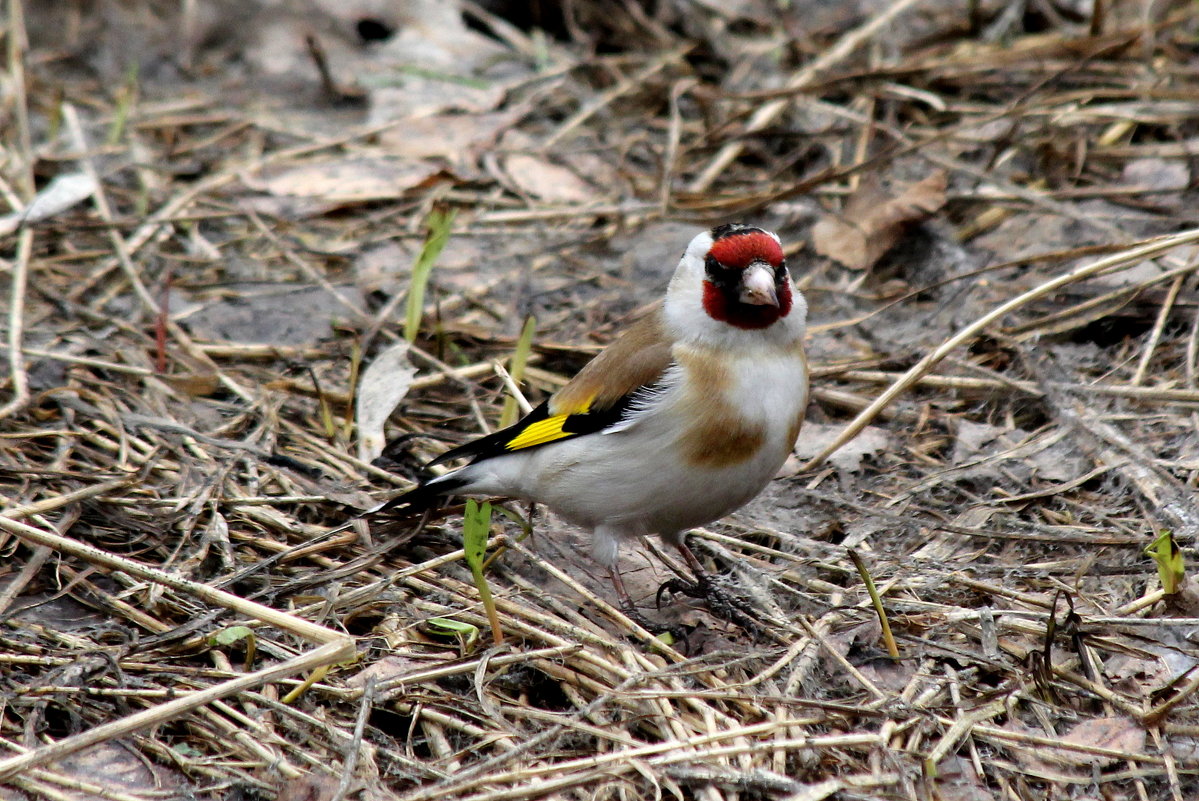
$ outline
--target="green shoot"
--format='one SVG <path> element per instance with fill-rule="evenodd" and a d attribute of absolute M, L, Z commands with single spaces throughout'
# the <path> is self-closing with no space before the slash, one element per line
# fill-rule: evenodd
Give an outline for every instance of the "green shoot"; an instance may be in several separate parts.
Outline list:
<path fill-rule="evenodd" d="M 357 80 L 363 87 L 368 89 L 379 88 L 402 87 L 406 86 L 403 76 L 410 76 L 431 81 L 439 81 L 484 90 L 489 88 L 493 83 L 483 79 L 409 65 L 399 65 L 394 68 L 394 74 L 362 77 Z"/>
<path fill-rule="evenodd" d="M 1179 592 L 1185 580 L 1185 567 L 1182 553 L 1169 530 L 1163 530 L 1160 534 L 1145 550 L 1145 554 L 1153 558 L 1157 565 L 1159 576 L 1163 591 L 1167 595 L 1173 595 Z"/>
<path fill-rule="evenodd" d="M 426 288 L 434 266 L 448 240 L 453 222 L 457 214 L 456 210 L 434 209 L 427 218 L 428 232 L 423 247 L 413 266 L 411 282 L 407 299 L 404 335 L 409 342 L 414 342 L 419 329 L 423 311 Z"/>
<path fill-rule="evenodd" d="M 247 671 L 251 669 L 256 651 L 256 636 L 254 631 L 243 624 L 222 629 L 209 637 L 207 642 L 211 646 L 229 647 L 243 640 L 245 641 L 245 655 L 244 666 Z"/>
<path fill-rule="evenodd" d="M 205 756 L 204 752 L 185 742 L 180 742 L 171 746 L 171 751 L 180 756 L 188 760 L 198 760 Z"/>
<path fill-rule="evenodd" d="M 881 625 L 883 640 L 888 652 L 892 659 L 899 659 L 899 652 L 889 625 L 889 621 L 874 582 L 864 562 L 854 549 L 850 548 L 848 553 L 864 583 L 870 596 L 872 603 Z"/>
<path fill-rule="evenodd" d="M 426 625 L 430 632 L 437 636 L 451 636 L 458 639 L 463 655 L 469 653 L 475 649 L 479 638 L 479 628 L 473 624 L 442 617 L 435 617 L 426 621 Z"/>
<path fill-rule="evenodd" d="M 351 441 L 353 429 L 355 421 L 355 410 L 354 406 L 360 377 L 363 352 L 361 342 L 352 339 L 351 344 L 350 365 L 349 370 L 347 404 L 344 419 L 343 436 L 346 441 Z"/>
<path fill-rule="evenodd" d="M 547 34 L 541 28 L 534 28 L 530 33 L 530 38 L 532 42 L 534 50 L 534 68 L 539 73 L 547 71 L 552 66 L 552 59 L 549 47 Z"/>
<path fill-rule="evenodd" d="M 467 499 L 463 523 L 463 541 L 466 561 L 471 571 L 492 630 L 493 642 L 497 645 L 502 644 L 504 639 L 493 597 L 484 574 L 484 560 L 490 529 L 492 513 L 490 501 L 479 505 L 472 499 Z"/>
<path fill-rule="evenodd" d="M 325 436 L 331 441 L 335 441 L 337 429 L 332 409 L 328 399 L 323 390 L 314 370 L 309 366 L 308 372 L 318 400 L 318 409 Z"/>
<path fill-rule="evenodd" d="M 280 701 L 285 704 L 292 704 L 310 688 L 316 683 L 322 680 L 328 673 L 332 666 L 328 665 L 318 667 L 314 670 L 305 678 L 303 682 L 285 695 Z"/>
<path fill-rule="evenodd" d="M 116 104 L 113 120 L 109 128 L 106 141 L 107 145 L 114 145 L 120 142 L 125 132 L 129 117 L 138 98 L 138 85 L 139 67 L 136 61 L 130 63 L 126 71 L 124 85 L 117 91 Z"/>
<path fill-rule="evenodd" d="M 514 385 L 518 386 L 522 380 L 527 361 L 531 350 L 536 321 L 534 317 L 530 316 L 526 319 L 510 363 L 509 374 Z M 515 423 L 518 417 L 519 409 L 517 401 L 513 395 L 509 394 L 505 399 L 499 423 L 499 428 L 505 428 Z"/>

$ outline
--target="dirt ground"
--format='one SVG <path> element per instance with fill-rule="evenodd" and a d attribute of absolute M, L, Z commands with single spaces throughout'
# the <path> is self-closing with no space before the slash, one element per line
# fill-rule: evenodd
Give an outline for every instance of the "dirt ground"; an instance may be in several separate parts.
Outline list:
<path fill-rule="evenodd" d="M 577 0 L 573 2 L 8 0 L 2 29 L 7 63 L 0 75 L 0 274 L 5 280 L 0 411 L 0 799 L 703 799 L 1189 799 L 1199 797 L 1199 605 L 1189 582 L 1199 524 L 1199 194 L 1199 9 L 1172 0 L 853 0 Z M 421 464 L 514 413 L 508 381 L 535 405 L 660 297 L 684 245 L 701 229 L 736 220 L 778 231 L 809 307 L 814 394 L 795 456 L 757 501 L 692 536 L 692 548 L 757 610 L 758 627 L 737 626 L 696 599 L 654 596 L 683 567 L 655 541 L 621 556 L 626 583 L 650 623 L 686 634 L 669 643 L 625 617 L 581 530 L 514 503 L 491 521 L 487 575 L 505 640 L 497 645 L 462 550 L 463 508 L 340 525 L 419 479 Z"/>

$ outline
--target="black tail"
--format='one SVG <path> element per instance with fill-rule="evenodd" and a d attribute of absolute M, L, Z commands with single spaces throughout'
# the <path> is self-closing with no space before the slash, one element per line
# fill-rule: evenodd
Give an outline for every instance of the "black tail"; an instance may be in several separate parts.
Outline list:
<path fill-rule="evenodd" d="M 470 483 L 465 479 L 449 474 L 423 483 L 413 489 L 387 501 L 365 512 L 368 516 L 385 512 L 398 511 L 414 514 L 419 514 L 438 505 L 441 498 L 454 494 L 454 492 Z"/>

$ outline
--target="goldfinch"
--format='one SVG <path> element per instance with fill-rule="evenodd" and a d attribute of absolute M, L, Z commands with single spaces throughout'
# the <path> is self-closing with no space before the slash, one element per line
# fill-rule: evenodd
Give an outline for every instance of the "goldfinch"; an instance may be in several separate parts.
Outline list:
<path fill-rule="evenodd" d="M 514 425 L 455 448 L 434 459 L 429 466 L 469 457 L 469 464 L 430 480 L 381 506 L 379 511 L 404 507 L 421 510 L 447 495 L 503 496 L 541 503 L 569 521 L 592 532 L 592 556 L 607 568 L 623 607 L 634 609 L 616 567 L 620 543 L 654 533 L 678 549 L 699 581 L 706 579 L 700 562 L 684 543 L 686 531 L 726 516 L 758 495 L 781 467 L 798 437 L 808 400 L 808 369 L 804 348 L 807 303 L 790 278 L 779 238 L 774 233 L 743 224 L 726 224 L 696 235 L 687 247 L 670 282 L 664 302 L 617 338 L 561 389 Z"/>

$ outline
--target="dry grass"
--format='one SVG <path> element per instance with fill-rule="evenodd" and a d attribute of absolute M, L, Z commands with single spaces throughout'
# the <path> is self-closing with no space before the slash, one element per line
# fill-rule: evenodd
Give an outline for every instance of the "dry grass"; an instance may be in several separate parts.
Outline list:
<path fill-rule="evenodd" d="M 20 39 L 22 2 L 10 2 L 0 192 L 18 210 L 59 174 L 95 181 L 89 200 L 4 234 L 0 247 L 9 293 L 0 440 L 0 798 L 651 798 L 1192 798 L 1199 794 L 1198 613 L 1190 588 L 1166 598 L 1145 547 L 1165 528 L 1191 557 L 1199 529 L 1199 312 L 1192 182 L 1195 10 L 1187 3 L 1081 19 L 1049 2 L 1029 3 L 1023 17 L 981 6 L 974 30 L 959 14 L 899 0 L 860 20 L 829 15 L 795 27 L 805 9 L 725 21 L 691 6 L 684 23 L 627 13 L 588 26 L 614 53 L 594 56 L 580 42 L 551 44 L 491 19 L 511 50 L 543 71 L 511 82 L 498 106 L 519 138 L 477 144 L 463 163 L 426 160 L 363 195 L 398 123 L 362 117 L 360 87 L 300 91 L 301 124 L 253 83 L 228 100 L 218 76 L 113 81 L 78 52 Z M 523 390 L 543 397 L 658 293 L 688 229 L 731 219 L 759 220 L 781 231 L 811 306 L 816 391 L 805 463 L 742 514 L 695 534 L 695 548 L 713 568 L 732 573 L 764 610 L 756 637 L 676 598 L 661 617 L 694 630 L 671 648 L 622 616 L 571 532 L 552 519 L 494 526 L 490 577 L 507 641 L 497 648 L 429 626 L 436 617 L 488 628 L 459 546 L 460 508 L 426 521 L 337 527 L 386 489 L 409 486 L 417 463 L 498 420 L 505 388 L 492 363 L 509 359 L 528 314 L 538 320 Z M 403 438 L 386 471 L 356 458 L 350 418 L 357 365 L 398 340 L 406 274 L 383 270 L 417 253 L 431 209 L 458 210 L 443 264 L 434 270 L 413 361 L 422 371 L 392 423 Z M 810 225 L 873 172 L 901 184 L 942 169 L 950 176 L 947 207 L 864 273 L 818 258 L 803 245 Z M 891 661 L 849 548 L 857 551 L 877 586 L 901 655 Z M 645 593 L 671 575 L 658 558 L 627 563 Z M 339 179 L 321 184 L 313 164 L 343 164 Z"/>

